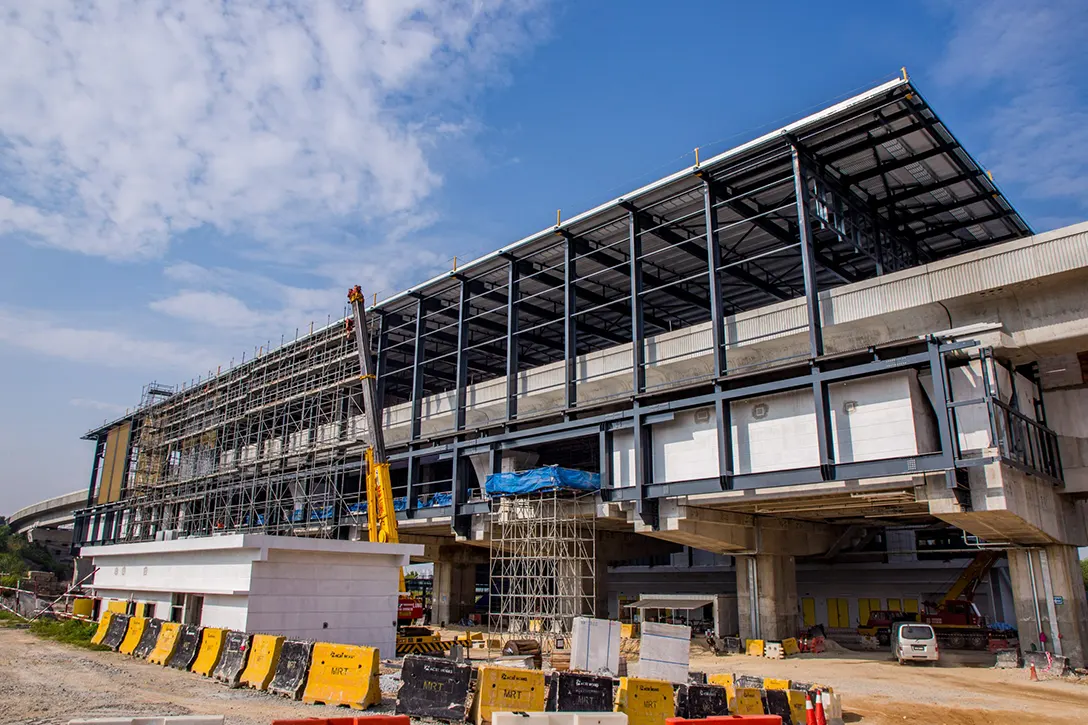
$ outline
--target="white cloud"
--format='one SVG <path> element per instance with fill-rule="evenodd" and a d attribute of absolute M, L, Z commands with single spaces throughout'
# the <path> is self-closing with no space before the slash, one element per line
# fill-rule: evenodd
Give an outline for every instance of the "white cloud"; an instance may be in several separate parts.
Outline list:
<path fill-rule="evenodd" d="M 50 316 L 37 311 L 0 308 L 0 342 L 46 356 L 68 360 L 83 365 L 87 364 L 147 371 L 159 371 L 166 370 L 186 373 L 212 369 L 224 358 L 220 353 L 198 345 L 161 340 L 141 338 L 122 331 L 106 329 L 82 329 L 65 324 Z"/>
<path fill-rule="evenodd" d="M 221 328 L 240 329 L 251 329 L 262 322 L 262 315 L 248 307 L 243 301 L 226 293 L 186 290 L 173 296 L 152 302 L 150 308 L 176 318 Z"/>
<path fill-rule="evenodd" d="M 68 403 L 74 407 L 83 408 L 115 414 L 120 414 L 125 411 L 125 407 L 121 405 L 92 399 L 82 398 L 72 398 Z"/>
<path fill-rule="evenodd" d="M 1043 0 L 1027 3 L 1012 0 L 952 3 L 955 32 L 937 69 L 937 77 L 951 86 L 985 91 L 994 111 L 985 126 L 990 141 L 983 153 L 1000 183 L 1015 185 L 1024 196 L 1040 199 L 1073 201 L 1088 210 L 1088 106 L 1083 78 L 1084 42 L 1088 35 L 1088 15 L 1082 0 Z"/>
<path fill-rule="evenodd" d="M 442 180 L 427 157 L 434 142 L 464 129 L 463 102 L 501 71 L 501 59 L 523 50 L 536 39 L 537 0 L 401 0 L 269 2 L 265 0 L 107 0 L 92 4 L 39 0 L 7 8 L 0 20 L 0 165 L 6 178 L 0 190 L 0 234 L 112 259 L 160 255 L 177 234 L 209 224 L 222 232 L 274 237 L 313 221 L 363 223 L 404 219 Z"/>

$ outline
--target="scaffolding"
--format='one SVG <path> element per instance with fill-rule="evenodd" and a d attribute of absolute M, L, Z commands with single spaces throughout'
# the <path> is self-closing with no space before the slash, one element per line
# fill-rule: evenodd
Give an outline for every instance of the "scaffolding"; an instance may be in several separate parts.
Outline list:
<path fill-rule="evenodd" d="M 490 541 L 490 582 L 489 631 L 495 634 L 542 640 L 571 634 L 573 617 L 593 614 L 596 592 L 595 517 L 593 513 L 593 494 L 574 495 L 571 491 L 554 491 L 506 497 L 496 501 L 489 519 Z"/>
<path fill-rule="evenodd" d="M 110 540 L 133 541 L 234 532 L 253 532 L 343 538 L 342 528 L 366 526 L 365 490 L 360 484 L 367 426 L 364 421 L 356 344 L 349 324 L 338 321 L 269 352 L 261 347 L 250 361 L 175 390 L 153 382 L 145 388 L 134 422 L 123 496 Z"/>

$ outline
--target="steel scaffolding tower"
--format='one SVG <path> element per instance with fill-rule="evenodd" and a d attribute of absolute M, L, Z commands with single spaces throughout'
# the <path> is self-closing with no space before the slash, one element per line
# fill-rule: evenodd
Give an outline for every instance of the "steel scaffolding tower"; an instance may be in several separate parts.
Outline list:
<path fill-rule="evenodd" d="M 490 539 L 490 607 L 489 630 L 494 633 L 516 635 L 520 638 L 541 639 L 571 634 L 573 617 L 593 614 L 596 584 L 595 522 L 592 505 L 594 496 L 554 490 L 549 492 L 506 497 L 496 501 L 489 519 Z"/>

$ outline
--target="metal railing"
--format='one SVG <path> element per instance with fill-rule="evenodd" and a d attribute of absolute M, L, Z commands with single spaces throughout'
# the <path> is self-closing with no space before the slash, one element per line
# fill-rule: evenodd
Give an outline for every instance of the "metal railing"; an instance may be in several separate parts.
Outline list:
<path fill-rule="evenodd" d="M 1058 482 L 1063 480 L 1057 434 L 1046 426 L 1016 410 L 998 398 L 990 396 L 987 401 L 989 407 L 992 439 L 995 447 L 999 449 L 1002 456 L 1034 473 Z"/>

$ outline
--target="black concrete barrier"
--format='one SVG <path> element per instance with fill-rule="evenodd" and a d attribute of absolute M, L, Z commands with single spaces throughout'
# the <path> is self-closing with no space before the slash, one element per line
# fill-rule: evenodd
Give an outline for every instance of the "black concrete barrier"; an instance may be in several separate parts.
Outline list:
<path fill-rule="evenodd" d="M 430 657 L 408 654 L 404 659 L 402 671 L 402 684 L 398 694 L 395 710 L 396 714 L 404 714 L 414 717 L 427 717 L 450 722 L 463 722 L 467 720 L 472 701 L 472 670 L 471 665 Z"/>
<path fill-rule="evenodd" d="M 232 688 L 238 687 L 241 675 L 247 664 L 252 635 L 243 632 L 229 631 L 225 635 L 220 661 L 213 672 L 213 677 L 225 683 Z"/>
<path fill-rule="evenodd" d="M 151 618 L 146 621 L 141 638 L 132 653 L 134 657 L 141 659 L 146 659 L 155 648 L 160 634 L 163 621 L 159 619 Z"/>
<path fill-rule="evenodd" d="M 313 642 L 290 640 L 284 640 L 273 678 L 267 691 L 296 700 L 300 699 L 302 691 L 305 686 L 310 665 L 313 648 Z"/>
<path fill-rule="evenodd" d="M 738 687 L 760 689 L 764 688 L 764 679 L 761 677 L 746 675 L 740 675 L 735 678 L 735 686 Z"/>
<path fill-rule="evenodd" d="M 714 716 L 724 716 L 729 714 L 728 705 L 728 695 L 725 687 L 717 685 L 697 684 L 680 686 L 676 698 L 677 717 L 699 720 Z"/>
<path fill-rule="evenodd" d="M 741 654 L 745 651 L 744 642 L 740 637 L 721 637 L 722 645 L 722 651 L 726 654 Z"/>
<path fill-rule="evenodd" d="M 792 713 L 788 696 L 788 691 L 784 690 L 764 690 L 762 694 L 764 703 L 764 708 L 767 714 L 781 716 L 783 725 L 805 725 L 805 723 L 795 723 L 792 717 Z"/>
<path fill-rule="evenodd" d="M 174 651 L 167 665 L 173 668 L 186 671 L 190 669 L 199 649 L 201 634 L 201 629 L 192 625 L 182 625 L 179 631 Z"/>
<path fill-rule="evenodd" d="M 609 676 L 601 676 L 583 673 L 561 671 L 552 673 L 549 683 L 546 710 L 554 712 L 611 712 L 614 706 L 613 679 Z"/>
<path fill-rule="evenodd" d="M 130 615 L 117 613 L 114 613 L 109 623 L 105 636 L 103 637 L 102 644 L 109 647 L 112 651 L 117 651 L 124 638 L 127 631 Z"/>

